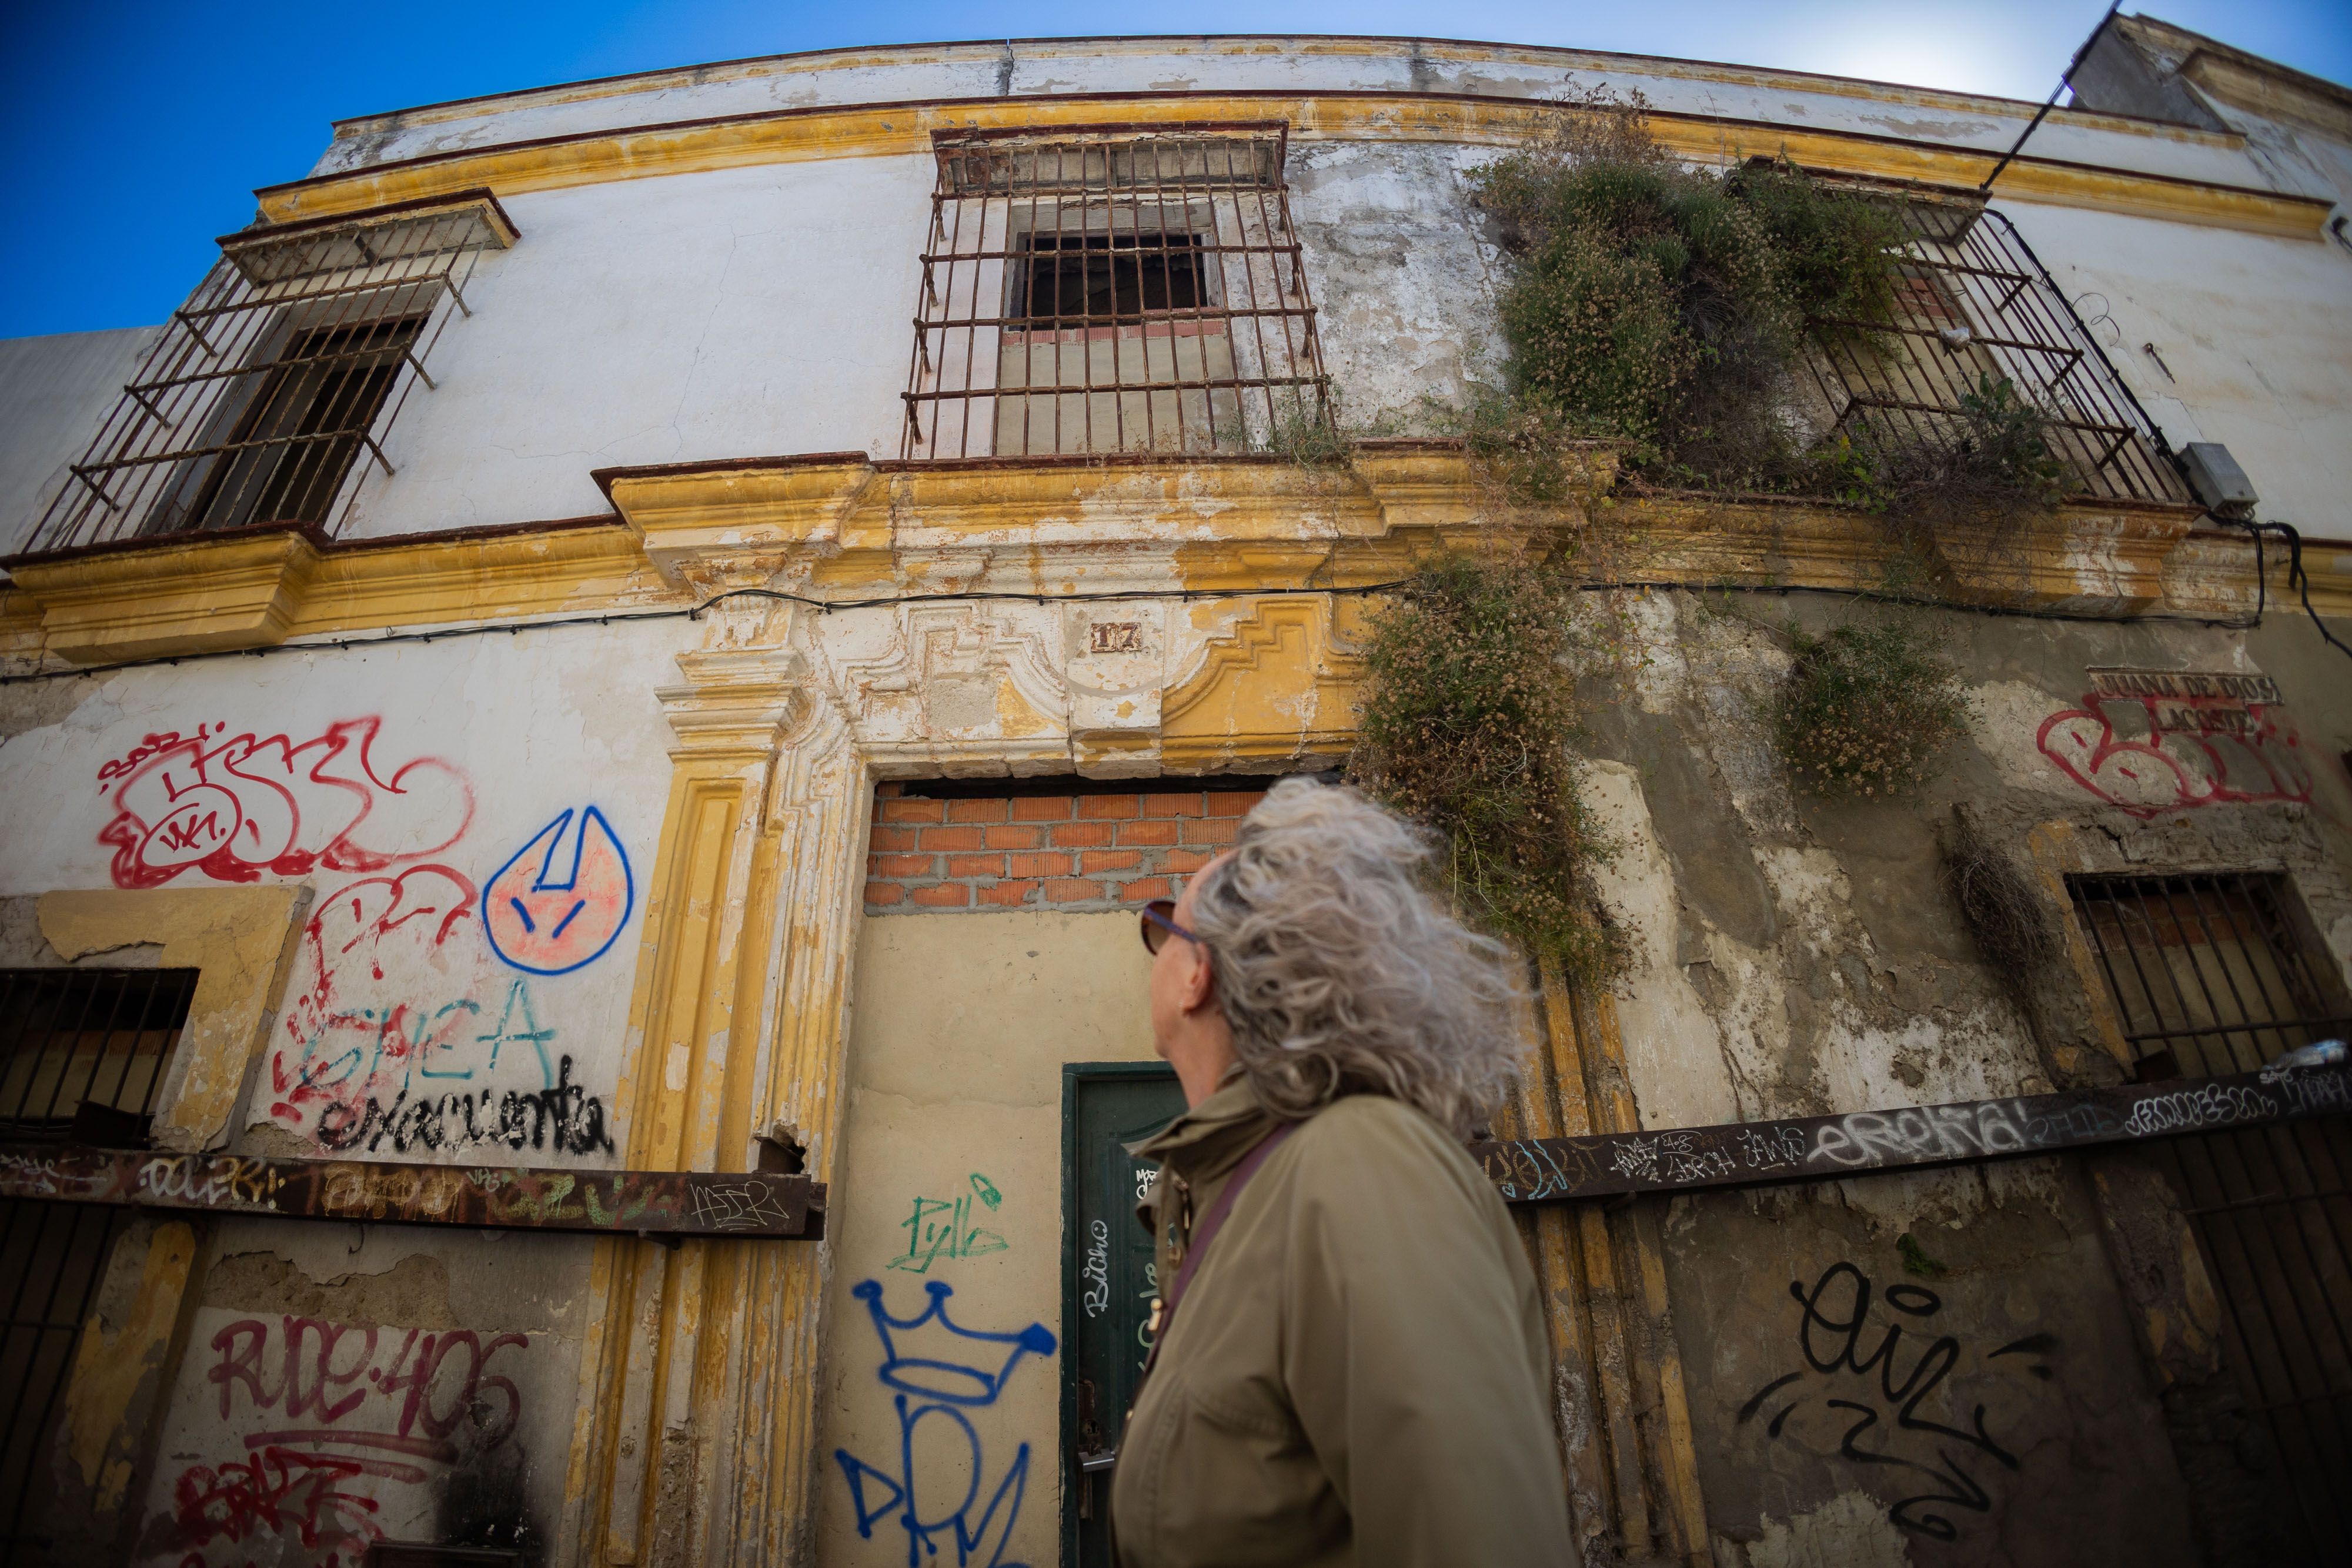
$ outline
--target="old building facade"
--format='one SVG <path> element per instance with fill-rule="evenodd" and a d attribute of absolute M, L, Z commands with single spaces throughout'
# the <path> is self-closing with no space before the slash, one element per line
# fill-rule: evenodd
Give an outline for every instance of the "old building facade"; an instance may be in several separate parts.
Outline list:
<path fill-rule="evenodd" d="M 1123 1148 L 1177 1103 L 1152 1060 L 1132 911 L 1213 856 L 1272 777 L 1345 763 L 1381 589 L 1444 549 L 1591 543 L 1631 655 L 1588 674 L 1580 777 L 1614 849 L 1600 890 L 1631 956 L 1613 987 L 1540 986 L 1524 1092 L 1484 1155 L 1520 1216 L 1551 1315 L 1562 1481 L 1589 1563 L 2319 1563 L 2351 1541 L 2352 1298 L 2343 1121 L 2341 1075 L 2245 1079 L 2288 1049 L 2352 1027 L 2352 664 L 2321 632 L 2352 639 L 2352 95 L 2157 23 L 2123 19 L 1990 188 L 2038 106 L 1793 73 L 1496 45 L 1315 37 L 952 45 L 782 57 L 505 95 L 344 121 L 309 177 L 271 188 L 180 311 L 154 329 L 0 345 L 0 1021 L 10 1426 L 0 1519 L 20 1560 L 155 1564 L 1103 1563 L 1103 1480 L 1151 1285 Z M 2069 409 L 2070 494 L 2011 575 L 1946 559 L 1928 608 L 1969 683 L 1968 732 L 1914 796 L 1829 799 L 1796 787 L 1771 736 L 1790 627 L 1824 629 L 1883 579 L 1884 528 L 1852 507 L 1624 486 L 1619 451 L 1591 444 L 1572 501 L 1501 509 L 1439 419 L 1508 379 L 1494 303 L 1508 262 L 1465 182 L 1596 84 L 1647 97 L 1656 135 L 1697 164 L 1772 155 L 1937 218 L 1910 264 L 1944 314 L 1920 322 Z M 1956 859 L 2017 887 L 2039 945 L 2000 950 L 1953 885 Z M 1284 453 L 1286 423 L 1328 403 L 1381 435 L 1312 465 Z M 2166 458 L 2232 458 L 2271 533 Z"/>

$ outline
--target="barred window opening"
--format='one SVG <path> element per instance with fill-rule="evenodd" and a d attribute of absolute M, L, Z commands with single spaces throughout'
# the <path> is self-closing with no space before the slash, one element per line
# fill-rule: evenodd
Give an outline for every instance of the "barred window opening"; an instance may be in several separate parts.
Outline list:
<path fill-rule="evenodd" d="M 954 458 L 1140 451 L 1209 452 L 1261 448 L 1278 426 L 1329 417 L 1314 317 L 1283 185 L 1285 128 L 1265 126 L 1159 133 L 1103 130 L 1042 138 L 1031 133 L 940 137 L 935 146 L 939 174 L 916 313 L 903 455 L 910 458 Z"/>
<path fill-rule="evenodd" d="M 434 386 L 425 362 L 452 316 L 471 314 L 465 292 L 481 252 L 511 244 L 516 231 L 486 193 L 225 235 L 222 258 L 170 322 L 42 518 L 31 546 L 37 550 L 279 520 L 340 528 L 367 474 L 392 474 L 383 440 L 415 385 Z"/>
<path fill-rule="evenodd" d="M 1823 339 L 1808 358 L 1828 426 L 1863 443 L 1948 446 L 1971 439 L 1971 406 L 2002 382 L 2045 418 L 2049 455 L 2062 466 L 2067 494 L 2096 500 L 2187 503 L 2187 486 L 2161 455 L 2159 435 L 2100 350 L 2071 304 L 2006 216 L 1974 202 L 1869 190 L 1896 219 L 1904 235 L 1894 308 L 1885 320 L 1824 319 L 1815 324 L 1859 330 Z"/>

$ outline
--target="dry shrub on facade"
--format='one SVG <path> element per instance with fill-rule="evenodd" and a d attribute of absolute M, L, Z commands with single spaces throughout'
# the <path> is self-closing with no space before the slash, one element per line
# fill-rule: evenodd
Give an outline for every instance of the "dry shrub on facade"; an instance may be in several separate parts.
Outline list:
<path fill-rule="evenodd" d="M 1512 355 L 1512 402 L 1524 424 L 1624 441 L 1636 468 L 1672 481 L 1744 489 L 1804 487 L 1815 467 L 1785 414 L 1790 375 L 1811 336 L 1855 330 L 1833 322 L 1887 318 L 1896 293 L 1901 229 L 1874 203 L 1833 193 L 1785 162 L 1712 171 L 1685 169 L 1649 135 L 1646 100 L 1597 90 L 1569 96 L 1559 131 L 1541 145 L 1507 155 L 1474 176 L 1475 200 L 1496 219 L 1517 262 L 1500 301 L 1501 324 Z"/>
<path fill-rule="evenodd" d="M 1932 537 L 1946 553 L 1979 569 L 2007 564 L 2021 571 L 2028 560 L 2031 527 L 2054 511 L 2065 491 L 2068 472 L 2052 446 L 2050 415 L 2020 394 L 2009 378 L 1984 375 L 1959 398 L 1958 414 L 1937 421 L 1932 430 L 1895 429 L 1882 421 L 1863 423 L 1855 435 L 1842 438 L 1829 456 L 1839 497 L 1884 515 L 1901 544 L 1921 549 Z"/>
<path fill-rule="evenodd" d="M 1569 745 L 1578 727 L 1571 625 L 1575 591 L 1562 571 L 1517 560 L 1453 556 L 1429 562 L 1375 619 L 1369 652 L 1369 682 L 1350 776 L 1382 800 L 1436 832 L 1454 897 L 1469 916 L 1579 979 L 1594 983 L 1614 973 L 1622 959 L 1617 936 L 1598 912 L 1591 873 L 1608 851 L 1576 789 Z"/>
<path fill-rule="evenodd" d="M 1781 754 L 1801 783 L 1819 792 L 1885 797 L 1903 794 L 1925 780 L 1929 764 L 1959 735 L 1966 718 L 1967 698 L 1958 670 L 1915 616 L 1891 615 L 1883 619 L 1841 624 L 1820 637 L 1795 633 L 1796 658 L 1780 695 L 1774 729 Z"/>
<path fill-rule="evenodd" d="M 2003 977 L 2018 986 L 2056 955 L 2058 944 L 2046 913 L 2043 895 L 2010 859 L 1986 843 L 1977 824 L 1966 811 L 1957 809 L 1942 844 L 1945 882 L 1981 952 Z"/>

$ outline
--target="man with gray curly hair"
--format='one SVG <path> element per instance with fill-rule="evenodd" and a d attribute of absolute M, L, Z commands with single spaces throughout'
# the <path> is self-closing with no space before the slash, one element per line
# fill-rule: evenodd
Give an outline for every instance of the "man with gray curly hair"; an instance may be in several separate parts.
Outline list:
<path fill-rule="evenodd" d="M 1433 900 L 1421 877 L 1430 849 L 1422 834 L 1351 789 L 1286 780 L 1242 822 L 1235 846 L 1144 915 L 1155 1044 L 1178 1073 L 1190 1110 L 1135 1152 L 1163 1168 L 1140 1213 L 1158 1240 L 1156 1338 L 1117 1463 L 1111 1515 L 1126 1568 L 1255 1565 L 1561 1564 L 1572 1561 L 1562 1469 L 1546 1406 L 1550 1362 L 1534 1277 L 1505 1206 L 1462 1146 L 1512 1086 L 1521 996 L 1509 950 L 1465 928 Z"/>

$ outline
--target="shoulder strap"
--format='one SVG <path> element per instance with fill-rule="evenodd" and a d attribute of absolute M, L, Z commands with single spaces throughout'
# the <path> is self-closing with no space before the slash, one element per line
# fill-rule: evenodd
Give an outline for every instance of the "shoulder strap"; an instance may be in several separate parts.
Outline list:
<path fill-rule="evenodd" d="M 1285 1120 L 1254 1145 L 1243 1158 L 1191 1238 L 1184 1257 L 1162 1302 L 1158 1328 L 1143 1370 L 1148 1375 L 1169 1334 L 1175 1312 L 1208 1248 L 1230 1213 L 1243 1188 L 1276 1148 L 1304 1124 Z"/>

